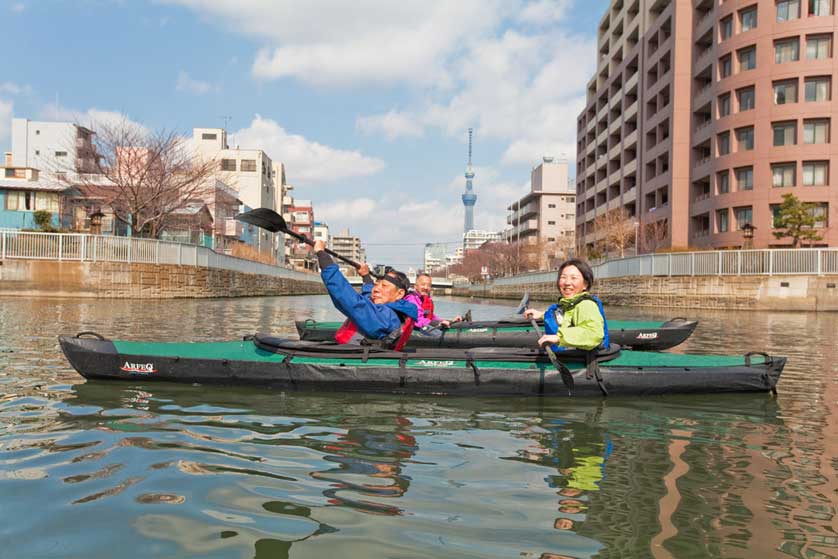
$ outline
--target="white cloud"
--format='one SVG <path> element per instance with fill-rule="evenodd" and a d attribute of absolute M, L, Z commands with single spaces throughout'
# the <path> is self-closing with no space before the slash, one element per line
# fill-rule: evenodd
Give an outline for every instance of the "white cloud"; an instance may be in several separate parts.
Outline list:
<path fill-rule="evenodd" d="M 402 137 L 418 137 L 422 136 L 424 132 L 422 123 L 415 116 L 393 110 L 384 114 L 366 117 L 359 117 L 356 122 L 356 127 L 363 133 L 368 135 L 383 134 L 388 140 L 392 140 Z"/>
<path fill-rule="evenodd" d="M 20 13 L 24 11 L 26 7 L 24 3 L 18 2 L 19 3 L 15 3 L 10 6 L 10 10 L 15 13 Z"/>
<path fill-rule="evenodd" d="M 11 122 L 13 115 L 13 103 L 10 101 L 5 101 L 0 98 L 0 142 L 4 142 L 8 139 Z"/>
<path fill-rule="evenodd" d="M 193 78 L 185 71 L 180 71 L 175 86 L 176 91 L 192 93 L 192 94 L 201 95 L 219 90 L 219 86 L 207 82 L 198 80 Z"/>
<path fill-rule="evenodd" d="M 12 95 L 28 94 L 31 93 L 31 87 L 28 85 L 23 85 L 17 84 L 13 82 L 2 82 L 0 85 L 0 93 L 4 93 Z"/>
<path fill-rule="evenodd" d="M 537 25 L 544 26 L 553 24 L 564 19 L 572 6 L 572 0 L 538 0 L 525 5 L 516 17 L 518 21 L 532 25 Z"/>
<path fill-rule="evenodd" d="M 384 162 L 379 159 L 366 156 L 355 150 L 344 150 L 331 147 L 288 132 L 275 121 L 256 115 L 249 126 L 234 133 L 230 142 L 249 149 L 263 149 L 274 161 L 280 161 L 286 165 L 290 181 L 295 184 L 311 184 L 336 181 L 341 179 L 373 175 L 384 168 Z"/>
<path fill-rule="evenodd" d="M 321 204 L 317 204 L 315 208 L 316 214 L 314 218 L 337 224 L 339 221 L 344 227 L 349 225 L 349 223 L 344 223 L 349 215 L 352 220 L 366 219 L 372 216 L 378 205 L 376 201 L 369 198 L 359 198 L 351 200 Z"/>

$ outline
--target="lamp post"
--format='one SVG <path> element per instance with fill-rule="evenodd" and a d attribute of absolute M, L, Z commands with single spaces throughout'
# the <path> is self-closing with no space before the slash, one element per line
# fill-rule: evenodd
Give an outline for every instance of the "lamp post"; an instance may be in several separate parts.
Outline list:
<path fill-rule="evenodd" d="M 105 215 L 99 210 L 97 210 L 90 214 L 89 213 L 90 223 L 90 233 L 93 235 L 101 235 L 102 219 Z"/>
<path fill-rule="evenodd" d="M 640 225 L 639 220 L 635 220 L 633 224 L 634 226 L 635 233 L 634 238 L 635 236 L 634 241 L 635 255 L 637 256 L 639 253 L 639 246 L 638 242 L 639 238 L 639 227 Z"/>
<path fill-rule="evenodd" d="M 742 227 L 743 237 L 744 241 L 743 245 L 743 249 L 747 250 L 753 248 L 753 244 L 754 230 L 757 228 L 749 223 L 745 223 Z"/>

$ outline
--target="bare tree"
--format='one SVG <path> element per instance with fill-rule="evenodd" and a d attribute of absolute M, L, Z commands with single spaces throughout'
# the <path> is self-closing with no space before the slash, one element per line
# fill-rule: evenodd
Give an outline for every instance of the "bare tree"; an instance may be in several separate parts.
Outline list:
<path fill-rule="evenodd" d="M 116 219 L 130 227 L 133 235 L 156 238 L 162 233 L 173 213 L 204 197 L 213 177 L 219 170 L 217 161 L 200 159 L 187 139 L 172 131 L 164 130 L 150 132 L 124 119 L 114 124 L 103 124 L 96 127 L 94 139 L 95 155 L 91 173 L 78 174 L 78 187 L 86 197 L 96 199 L 100 204 L 111 208 Z"/>
<path fill-rule="evenodd" d="M 619 208 L 607 212 L 597 217 L 594 221 L 594 230 L 601 233 L 600 239 L 605 253 L 612 251 L 619 252 L 620 258 L 625 258 L 625 249 L 633 244 L 635 233 L 635 221 L 624 208 Z"/>
<path fill-rule="evenodd" d="M 654 252 L 662 246 L 669 234 L 669 228 L 668 219 L 664 218 L 643 225 L 643 248 L 647 251 Z"/>

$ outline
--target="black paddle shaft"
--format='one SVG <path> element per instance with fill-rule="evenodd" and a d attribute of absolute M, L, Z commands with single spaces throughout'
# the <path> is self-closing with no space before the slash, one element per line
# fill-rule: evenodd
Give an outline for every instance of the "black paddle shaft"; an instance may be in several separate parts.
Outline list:
<path fill-rule="evenodd" d="M 574 380 L 572 375 L 568 369 L 558 361 L 557 357 L 549 344 L 545 344 L 544 347 L 552 364 L 559 372 L 563 382 L 568 391 L 568 395 L 572 395 L 572 391 L 574 387 Z M 539 339 L 541 338 L 541 332 L 534 317 L 531 319 L 531 323 Z"/>
<path fill-rule="evenodd" d="M 314 246 L 314 241 L 305 236 L 290 229 L 282 216 L 270 209 L 266 208 L 257 208 L 247 212 L 239 214 L 235 217 L 240 221 L 251 224 L 271 232 L 282 232 L 310 246 Z M 325 252 L 338 259 L 356 268 L 360 268 L 361 264 L 351 259 L 337 253 L 325 247 Z M 377 279 L 380 277 L 370 271 L 371 275 Z"/>

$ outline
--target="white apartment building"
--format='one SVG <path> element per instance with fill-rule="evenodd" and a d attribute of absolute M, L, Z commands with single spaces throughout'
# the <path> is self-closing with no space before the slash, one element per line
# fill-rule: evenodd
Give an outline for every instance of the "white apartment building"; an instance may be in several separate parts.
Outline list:
<path fill-rule="evenodd" d="M 13 118 L 12 122 L 11 139 L 12 166 L 20 168 L 35 168 L 48 178 L 73 180 L 77 173 L 92 173 L 96 171 L 96 161 L 95 150 L 92 142 L 94 133 L 87 128 L 68 122 L 34 121 L 22 118 Z"/>
<path fill-rule="evenodd" d="M 443 243 L 429 243 L 425 245 L 424 254 L 423 272 L 430 273 L 446 265 L 446 258 L 447 244 Z"/>
<path fill-rule="evenodd" d="M 570 184 L 568 172 L 568 162 L 564 160 L 556 160 L 551 157 L 544 157 L 542 162 L 531 170 L 531 189 L 529 193 L 506 208 L 510 213 L 506 222 L 512 226 L 503 233 L 509 242 L 537 242 L 548 243 L 568 239 L 571 247 L 576 227 L 576 195 Z"/>
<path fill-rule="evenodd" d="M 329 226 L 325 222 L 315 221 L 313 227 L 313 240 L 316 241 L 321 240 L 326 243 L 327 247 L 331 248 L 331 239 L 329 231 Z"/>
<path fill-rule="evenodd" d="M 277 182 L 283 181 L 284 172 L 279 176 L 276 175 L 285 169 L 278 168 L 267 154 L 259 149 L 250 149 L 230 148 L 227 143 L 227 132 L 222 128 L 193 128 L 193 142 L 199 155 L 219 161 L 222 180 L 238 192 L 238 197 L 246 207 L 277 209 L 276 202 L 281 193 L 277 194 Z M 276 256 L 277 263 L 284 263 L 285 253 L 278 248 L 284 245 L 284 241 L 277 241 L 274 234 L 260 229 L 256 247 L 263 252 L 269 252 Z"/>
<path fill-rule="evenodd" d="M 362 246 L 360 238 L 352 236 L 348 228 L 337 235 L 333 235 L 331 239 L 331 249 L 342 256 L 353 260 L 360 263 L 365 262 L 366 256 L 365 251 Z M 357 273 L 355 269 L 349 266 L 339 262 L 340 269 L 346 275 L 356 275 Z"/>
<path fill-rule="evenodd" d="M 485 243 L 500 241 L 503 239 L 503 234 L 499 232 L 486 231 L 482 230 L 471 230 L 463 234 L 463 247 L 465 251 L 477 249 Z"/>

